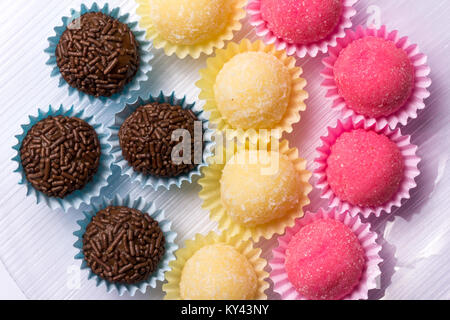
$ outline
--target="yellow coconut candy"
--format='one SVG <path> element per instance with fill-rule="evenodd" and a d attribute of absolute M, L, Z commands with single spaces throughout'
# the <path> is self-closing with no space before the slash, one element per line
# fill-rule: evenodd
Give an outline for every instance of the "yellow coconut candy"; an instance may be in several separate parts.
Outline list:
<path fill-rule="evenodd" d="M 136 12 L 141 16 L 140 27 L 146 30 L 146 37 L 152 41 L 155 48 L 163 48 L 166 54 L 170 56 L 174 54 L 181 59 L 190 56 L 195 59 L 199 58 L 202 53 L 209 55 L 213 53 L 214 48 L 224 48 L 225 41 L 232 40 L 234 32 L 240 30 L 242 26 L 240 20 L 245 17 L 246 12 L 244 8 L 248 0 L 136 0 L 139 5 Z"/>
<path fill-rule="evenodd" d="M 256 295 L 258 287 L 258 278 L 254 268 L 245 256 L 239 252 L 232 246 L 224 244 L 212 244 L 199 249 L 195 254 L 186 261 L 182 273 L 180 283 L 180 295 L 183 300 L 247 300 L 254 299 Z"/>
<path fill-rule="evenodd" d="M 208 300 L 217 299 L 245 299 L 264 300 L 268 299 L 265 292 L 269 287 L 267 280 L 269 274 L 264 270 L 267 265 L 267 261 L 261 257 L 262 249 L 254 247 L 252 241 L 244 240 L 238 236 L 231 236 L 226 233 L 218 234 L 212 231 L 206 235 L 196 234 L 193 240 L 186 240 L 184 246 L 175 252 L 176 259 L 169 263 L 170 269 L 165 275 L 166 282 L 163 286 L 166 300 L 195 299 L 204 299 Z"/>
<path fill-rule="evenodd" d="M 210 123 L 216 126 L 218 131 L 226 132 L 227 138 L 231 139 L 236 138 L 241 142 L 245 142 L 248 138 L 253 144 L 262 139 L 260 129 L 266 129 L 271 135 L 263 139 L 269 141 L 271 137 L 281 139 L 283 132 L 293 132 L 293 125 L 300 120 L 300 111 L 307 109 L 304 101 L 309 95 L 304 89 L 307 81 L 301 77 L 302 69 L 296 66 L 296 60 L 292 57 L 288 57 L 285 50 L 277 50 L 274 45 L 266 45 L 261 41 L 251 42 L 246 38 L 239 43 L 230 42 L 225 49 L 216 50 L 214 57 L 207 59 L 207 68 L 200 70 L 201 78 L 196 84 L 201 90 L 199 98 L 205 101 L 204 110 L 210 113 Z"/>
<path fill-rule="evenodd" d="M 159 32 L 162 37 L 174 44 L 187 45 L 192 45 L 200 43 L 216 37 L 221 34 L 229 23 L 234 9 L 234 0 L 150 0 L 150 16 L 155 27 Z"/>
<path fill-rule="evenodd" d="M 273 55 L 265 52 L 245 52 L 235 56 L 223 66 L 216 79 L 214 87 L 215 98 L 218 109 L 224 118 L 235 128 L 250 129 L 269 129 L 275 127 L 281 120 L 285 114 L 291 97 L 292 83 L 292 77 L 288 68 L 284 65 L 282 61 Z"/>
<path fill-rule="evenodd" d="M 295 165 L 287 156 L 275 151 L 256 150 L 241 150 L 232 157 L 226 164 L 223 170 L 220 185 L 222 203 L 228 214 L 235 222 L 249 226 L 261 225 L 299 210 L 304 190 L 303 190 L 301 173 L 297 170 Z"/>

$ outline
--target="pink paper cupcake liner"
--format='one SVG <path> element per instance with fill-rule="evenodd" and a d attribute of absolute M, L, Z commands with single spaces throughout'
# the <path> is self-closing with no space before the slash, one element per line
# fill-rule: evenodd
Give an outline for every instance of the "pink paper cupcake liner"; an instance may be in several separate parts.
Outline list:
<path fill-rule="evenodd" d="M 386 31 L 386 26 L 383 26 L 379 29 L 366 29 L 361 26 L 357 26 L 356 31 L 351 30 L 347 30 L 345 37 L 337 40 L 337 45 L 329 49 L 329 56 L 323 59 L 323 63 L 326 68 L 320 73 L 324 79 L 321 86 L 327 89 L 326 97 L 332 101 L 332 107 L 342 111 L 344 118 L 353 117 L 357 119 L 365 119 L 370 124 L 377 122 L 381 126 L 389 125 L 393 130 L 399 123 L 405 126 L 410 118 L 416 118 L 418 110 L 425 108 L 424 99 L 430 96 L 430 92 L 426 89 L 431 85 L 431 80 L 428 76 L 430 73 L 430 68 L 427 64 L 427 56 L 419 51 L 418 45 L 410 43 L 408 37 L 400 37 L 397 30 L 390 32 Z M 352 42 L 367 36 L 373 36 L 389 40 L 394 42 L 398 48 L 402 48 L 408 55 L 415 69 L 415 82 L 413 90 L 410 97 L 402 107 L 394 113 L 385 117 L 373 118 L 369 118 L 354 112 L 346 103 L 343 97 L 339 94 L 336 82 L 334 76 L 334 65 L 341 51 L 347 47 Z"/>
<path fill-rule="evenodd" d="M 378 235 L 374 232 L 370 231 L 371 225 L 368 223 L 362 223 L 359 217 L 353 217 L 348 213 L 339 213 L 334 209 L 327 211 L 320 209 L 317 213 L 307 212 L 304 218 L 297 220 L 294 227 L 286 229 L 285 235 L 278 238 L 278 245 L 273 251 L 273 257 L 269 263 L 271 268 L 270 277 L 274 284 L 274 291 L 281 295 L 282 300 L 306 300 L 306 298 L 300 294 L 290 282 L 285 269 L 285 260 L 287 247 L 293 236 L 304 226 L 320 219 L 333 219 L 342 222 L 352 230 L 358 238 L 365 252 L 366 265 L 359 283 L 350 294 L 343 298 L 343 300 L 354 300 L 367 299 L 369 290 L 377 288 L 377 281 L 381 273 L 379 265 L 383 260 L 379 254 L 382 247 L 376 242 Z"/>
<path fill-rule="evenodd" d="M 410 143 L 410 135 L 406 136 L 402 135 L 400 129 L 391 130 L 387 124 L 380 126 L 375 122 L 370 123 L 362 119 L 348 118 L 344 120 L 338 120 L 336 127 L 332 128 L 328 126 L 328 135 L 321 137 L 323 144 L 317 150 L 319 155 L 315 160 L 316 167 L 314 174 L 317 179 L 316 184 L 317 188 L 322 189 L 321 198 L 328 199 L 330 207 L 336 208 L 338 212 L 342 213 L 347 211 L 353 216 L 360 213 L 366 218 L 373 214 L 378 218 L 383 211 L 389 214 L 394 207 L 400 207 L 402 200 L 410 198 L 410 191 L 417 186 L 415 179 L 420 173 L 418 165 L 421 159 L 416 155 L 417 146 Z M 327 159 L 331 152 L 331 147 L 342 133 L 351 131 L 357 129 L 372 130 L 378 133 L 386 136 L 397 145 L 404 159 L 404 177 L 400 184 L 398 191 L 388 202 L 381 206 L 375 207 L 362 207 L 354 205 L 342 200 L 334 194 L 328 182 L 326 173 L 327 163 Z"/>
<path fill-rule="evenodd" d="M 353 7 L 358 0 L 343 0 L 343 10 L 340 21 L 333 32 L 326 38 L 320 41 L 309 44 L 293 44 L 288 42 L 283 39 L 276 36 L 268 27 L 268 23 L 262 18 L 261 11 L 261 0 L 252 0 L 246 8 L 250 18 L 249 23 L 255 27 L 256 33 L 259 37 L 262 37 L 266 44 L 274 44 L 277 50 L 286 50 L 288 55 L 292 55 L 296 54 L 299 58 L 304 58 L 307 54 L 312 57 L 316 57 L 319 52 L 325 53 L 328 51 L 328 47 L 335 46 L 338 38 L 345 36 L 345 30 L 352 27 L 351 18 L 356 14 L 356 10 Z"/>

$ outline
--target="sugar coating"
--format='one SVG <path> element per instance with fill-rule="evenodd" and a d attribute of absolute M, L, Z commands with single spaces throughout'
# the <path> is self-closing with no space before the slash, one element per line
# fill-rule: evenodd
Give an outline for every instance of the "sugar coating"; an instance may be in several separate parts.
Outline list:
<path fill-rule="evenodd" d="M 255 270 L 246 257 L 231 246 L 223 244 L 216 244 L 206 246 L 198 250 L 186 263 L 183 269 L 180 284 L 180 295 L 183 300 L 249 300 L 254 298 L 256 294 L 258 285 L 258 280 Z"/>
<path fill-rule="evenodd" d="M 337 300 L 343 298 L 351 292 L 359 282 L 365 266 L 364 251 L 358 239 L 351 229 L 339 221 L 328 219 L 315 221 L 301 228 L 299 232 L 293 236 L 287 247 L 285 265 L 289 280 L 301 295 L 311 300 Z"/>
<path fill-rule="evenodd" d="M 376 37 L 369 36 L 357 40 L 349 44 L 340 54 L 334 66 L 334 76 L 340 94 L 354 111 L 363 115 L 376 118 L 390 115 L 403 106 L 410 96 L 414 85 L 414 67 L 405 51 L 401 48 L 397 48 L 394 42 Z"/>
<path fill-rule="evenodd" d="M 293 162 L 284 155 L 274 151 L 270 152 L 264 151 L 247 151 L 239 152 L 227 162 L 222 173 L 221 183 L 221 200 L 229 216 L 239 223 L 249 226 L 260 225 L 282 217 L 299 208 L 300 201 L 302 193 L 301 178 Z"/>
<path fill-rule="evenodd" d="M 342 200 L 347 201 L 352 204 L 364 207 L 380 206 L 389 201 L 398 190 L 403 177 L 404 167 L 403 157 L 397 145 L 383 134 L 378 134 L 373 131 L 366 131 L 362 129 L 352 131 L 343 133 L 331 148 L 331 153 L 327 161 L 328 166 L 326 170 L 327 178 L 329 184 L 334 193 Z"/>
<path fill-rule="evenodd" d="M 340 20 L 343 7 L 341 0 L 261 0 L 261 13 L 263 18 L 268 24 L 268 28 L 278 37 L 283 39 L 288 42 L 298 44 L 306 44 L 316 42 L 322 40 L 334 31 Z"/>
<path fill-rule="evenodd" d="M 163 38 L 173 43 L 183 45 L 190 45 L 199 44 L 215 37 L 224 31 L 231 18 L 234 0 L 150 0 L 150 16 L 153 23 Z"/>
<path fill-rule="evenodd" d="M 282 118 L 286 111 L 289 101 L 291 92 L 292 80 L 289 70 L 279 59 L 272 55 L 262 52 L 245 52 L 237 55 L 225 64 L 217 76 L 214 88 L 215 98 L 219 111 L 233 127 L 245 129 L 272 129 Z"/>

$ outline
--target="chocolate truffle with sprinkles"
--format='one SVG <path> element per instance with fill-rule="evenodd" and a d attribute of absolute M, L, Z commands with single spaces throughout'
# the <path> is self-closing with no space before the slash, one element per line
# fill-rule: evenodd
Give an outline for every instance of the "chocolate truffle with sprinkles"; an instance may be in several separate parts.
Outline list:
<path fill-rule="evenodd" d="M 101 153 L 101 149 L 97 134 L 93 127 L 79 118 L 63 116 L 51 116 L 36 123 L 28 132 L 22 143 L 20 153 L 22 165 L 27 179 L 34 188 L 50 197 L 64 198 L 76 190 L 82 189 L 93 177 L 98 170 Z"/>
<path fill-rule="evenodd" d="M 165 252 L 165 240 L 164 235 L 157 222 L 148 215 L 143 213 L 138 210 L 121 206 L 109 206 L 96 214 L 86 228 L 83 238 L 83 252 L 85 261 L 93 273 L 106 280 L 115 283 L 134 284 L 147 279 L 156 269 Z"/>
<path fill-rule="evenodd" d="M 74 20 L 63 33 L 56 48 L 57 65 L 63 77 L 69 85 L 89 95 L 97 97 L 109 97 L 122 91 L 125 85 L 129 83 L 135 76 L 140 65 L 139 44 L 136 40 L 134 35 L 127 25 L 100 12 L 89 12 Z"/>
<path fill-rule="evenodd" d="M 202 141 L 202 139 L 195 140 L 194 124 L 198 119 L 192 110 L 184 109 L 180 106 L 175 106 L 165 103 L 163 104 L 153 103 L 140 107 L 127 118 L 122 125 L 119 131 L 119 138 L 123 156 L 133 168 L 136 171 L 147 175 L 151 175 L 159 177 L 176 177 L 182 174 L 187 173 L 194 169 L 196 160 L 195 153 Z M 191 160 L 189 164 L 181 163 L 175 163 L 172 158 L 173 148 L 181 142 L 172 139 L 172 133 L 179 129 L 184 129 L 189 132 L 191 139 Z M 178 157 L 184 157 L 181 150 Z"/>

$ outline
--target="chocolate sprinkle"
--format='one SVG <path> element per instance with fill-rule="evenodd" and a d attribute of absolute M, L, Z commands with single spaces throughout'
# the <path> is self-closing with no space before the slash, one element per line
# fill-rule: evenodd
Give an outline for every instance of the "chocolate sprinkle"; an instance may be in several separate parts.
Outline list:
<path fill-rule="evenodd" d="M 83 15 L 69 25 L 62 35 L 56 49 L 57 64 L 64 79 L 73 87 L 92 96 L 100 96 L 109 97 L 121 91 L 135 76 L 140 64 L 139 45 L 128 26 L 100 12 L 91 12 Z"/>
<path fill-rule="evenodd" d="M 167 103 L 163 104 L 154 103 L 137 108 L 135 112 L 128 117 L 122 125 L 119 132 L 119 138 L 123 156 L 136 171 L 145 174 L 161 177 L 175 177 L 188 172 L 195 168 L 194 154 L 195 150 L 194 122 L 198 120 L 195 114 L 190 110 L 185 110 L 179 106 L 173 106 Z M 174 147 L 181 142 L 172 140 L 172 132 L 178 129 L 183 129 L 188 130 L 191 136 L 191 164 L 177 164 L 172 161 L 172 152 Z M 179 156 L 183 156 L 182 151 Z"/>
<path fill-rule="evenodd" d="M 107 281 L 120 283 L 133 284 L 145 280 L 156 270 L 159 263 L 165 252 L 165 240 L 164 235 L 157 222 L 148 215 L 132 208 L 111 206 L 98 212 L 89 224 L 83 237 L 83 251 L 86 262 L 94 273 Z"/>
<path fill-rule="evenodd" d="M 83 120 L 73 117 L 59 116 L 55 117 L 51 116 L 40 121 L 30 129 L 22 143 L 20 152 L 22 164 L 28 181 L 38 190 L 50 197 L 63 198 L 75 191 L 83 188 L 92 178 L 98 170 L 101 152 L 100 145 L 97 134 L 93 128 Z"/>

